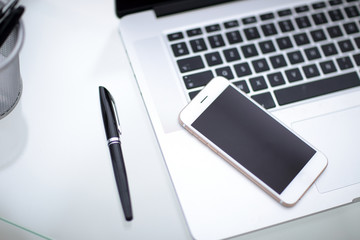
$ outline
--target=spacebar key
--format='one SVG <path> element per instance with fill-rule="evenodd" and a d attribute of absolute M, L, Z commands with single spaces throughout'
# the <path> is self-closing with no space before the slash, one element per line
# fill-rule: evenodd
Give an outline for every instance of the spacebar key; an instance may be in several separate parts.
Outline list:
<path fill-rule="evenodd" d="M 274 91 L 274 93 L 278 101 L 279 105 L 283 105 L 315 97 L 334 92 L 354 87 L 360 85 L 360 80 L 356 72 L 353 72 L 341 75 L 323 79 L 318 81 L 311 82 L 287 88 L 281 89 Z"/>

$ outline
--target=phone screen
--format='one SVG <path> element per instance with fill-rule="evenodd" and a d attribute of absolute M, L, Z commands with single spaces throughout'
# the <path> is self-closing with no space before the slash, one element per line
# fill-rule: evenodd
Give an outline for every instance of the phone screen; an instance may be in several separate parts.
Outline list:
<path fill-rule="evenodd" d="M 280 195 L 284 190 L 312 157 L 317 152 L 257 106 L 251 102 L 230 85 L 217 98 L 192 124 L 192 126 L 245 168 Z"/>

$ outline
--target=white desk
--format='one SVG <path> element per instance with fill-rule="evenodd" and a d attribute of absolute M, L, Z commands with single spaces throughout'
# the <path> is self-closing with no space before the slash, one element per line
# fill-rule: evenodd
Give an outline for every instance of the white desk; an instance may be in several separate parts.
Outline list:
<path fill-rule="evenodd" d="M 44 237 L 58 239 L 191 239 L 183 215 L 144 106 L 117 31 L 118 21 L 114 14 L 114 0 L 22 0 L 27 9 L 24 18 L 26 36 L 20 59 L 24 88 L 20 103 L 12 113 L 0 122 L 0 239 L 40 239 Z M 360 236 L 360 204 L 357 203 L 239 237 L 237 239 L 353 239 Z M 98 85 L 104 85 L 110 90 L 116 101 L 123 129 L 123 149 L 126 162 L 134 214 L 134 221 L 125 222 L 116 188 L 100 110 Z"/>

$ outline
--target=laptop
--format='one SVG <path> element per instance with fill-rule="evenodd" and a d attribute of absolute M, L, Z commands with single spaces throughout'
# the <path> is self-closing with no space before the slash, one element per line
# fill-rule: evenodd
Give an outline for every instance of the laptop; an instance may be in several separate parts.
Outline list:
<path fill-rule="evenodd" d="M 360 154 L 358 147 L 360 132 L 359 122 L 360 118 L 360 10 L 358 1 L 348 0 L 304 0 L 290 1 L 286 0 L 198 1 L 179 0 L 135 1 L 124 1 L 116 0 L 116 14 L 120 18 L 119 31 L 150 118 L 176 193 L 191 234 L 196 239 L 221 239 L 244 234 L 360 200 Z M 178 113 L 215 76 L 224 76 L 325 154 L 328 159 L 328 167 L 316 182 L 295 206 L 288 208 L 279 204 L 254 184 L 183 129 L 178 122 Z"/>

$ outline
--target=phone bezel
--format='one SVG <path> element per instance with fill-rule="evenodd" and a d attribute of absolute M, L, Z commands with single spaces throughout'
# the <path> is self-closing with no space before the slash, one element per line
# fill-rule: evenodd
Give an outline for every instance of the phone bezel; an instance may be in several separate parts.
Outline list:
<path fill-rule="evenodd" d="M 325 156 L 300 136 L 264 109 L 256 102 L 238 89 L 226 79 L 222 77 L 216 77 L 209 82 L 207 86 L 201 91 L 195 97 L 179 114 L 179 120 L 182 126 L 195 136 L 219 155 L 234 167 L 241 172 L 266 192 L 283 205 L 289 207 L 295 205 L 315 181 L 319 175 L 323 172 L 327 165 L 327 160 Z M 194 128 L 192 127 L 192 123 L 201 115 L 228 86 L 232 87 L 267 114 L 279 122 L 279 124 L 291 131 L 296 136 L 316 151 L 316 153 L 290 183 L 280 195 L 258 178 L 226 153 L 211 141 L 209 140 Z"/>

